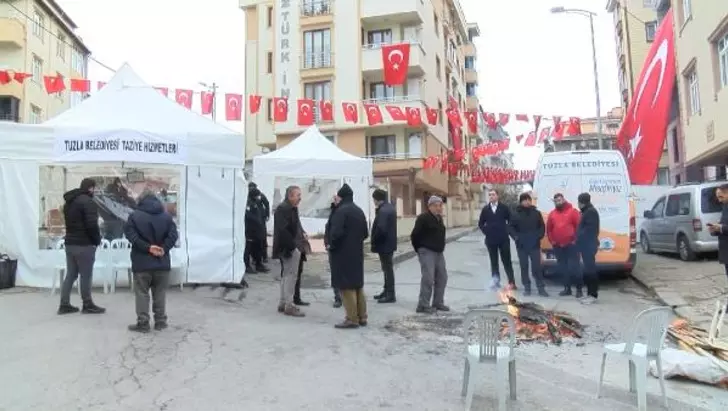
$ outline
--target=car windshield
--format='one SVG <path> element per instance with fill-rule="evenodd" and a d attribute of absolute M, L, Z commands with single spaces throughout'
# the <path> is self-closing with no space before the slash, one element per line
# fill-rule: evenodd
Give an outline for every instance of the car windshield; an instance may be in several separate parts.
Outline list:
<path fill-rule="evenodd" d="M 722 211 L 722 204 L 718 200 L 716 195 L 716 191 L 717 187 L 710 187 L 701 189 L 701 209 L 702 213 L 718 213 Z"/>

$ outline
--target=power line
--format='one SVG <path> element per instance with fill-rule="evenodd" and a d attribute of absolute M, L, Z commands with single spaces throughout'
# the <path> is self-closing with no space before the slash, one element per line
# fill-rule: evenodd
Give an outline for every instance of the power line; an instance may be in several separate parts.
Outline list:
<path fill-rule="evenodd" d="M 39 24 L 30 16 L 22 10 L 17 7 L 8 0 L 3 0 L 3 3 L 7 4 L 17 12 L 26 18 L 32 24 L 39 27 L 50 36 L 54 38 L 59 42 L 64 44 L 76 50 L 76 46 L 72 43 L 60 38 L 43 24 Z M 89 52 L 88 58 L 102 67 L 112 72 L 116 72 L 116 70 L 107 65 L 91 56 Z"/>

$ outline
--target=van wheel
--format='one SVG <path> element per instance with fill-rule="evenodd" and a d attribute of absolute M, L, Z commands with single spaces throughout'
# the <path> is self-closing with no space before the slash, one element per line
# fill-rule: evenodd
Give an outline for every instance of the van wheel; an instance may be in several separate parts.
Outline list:
<path fill-rule="evenodd" d="M 681 260 L 686 261 L 693 261 L 696 259 L 696 255 L 691 248 L 688 240 L 685 235 L 679 235 L 677 242 L 677 249 Z"/>
<path fill-rule="evenodd" d="M 640 234 L 640 243 L 642 250 L 645 254 L 651 254 L 652 252 L 647 234 L 643 231 Z"/>

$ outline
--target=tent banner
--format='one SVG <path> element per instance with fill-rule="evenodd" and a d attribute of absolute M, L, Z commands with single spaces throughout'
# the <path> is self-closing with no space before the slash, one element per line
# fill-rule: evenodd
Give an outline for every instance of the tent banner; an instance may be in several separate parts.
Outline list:
<path fill-rule="evenodd" d="M 128 130 L 119 130 L 101 134 L 84 134 L 73 132 L 55 134 L 54 153 L 55 161 L 60 163 L 77 162 L 95 163 L 102 162 L 128 162 L 158 164 L 172 164 L 181 165 L 185 163 L 186 148 L 184 143 L 178 140 L 172 140 Z"/>

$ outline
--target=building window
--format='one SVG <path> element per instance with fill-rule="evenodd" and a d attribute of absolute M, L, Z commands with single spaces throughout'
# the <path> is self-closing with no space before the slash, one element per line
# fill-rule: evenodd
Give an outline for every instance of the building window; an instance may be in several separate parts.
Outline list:
<path fill-rule="evenodd" d="M 656 34 L 657 26 L 657 22 L 655 21 L 651 21 L 649 22 L 645 22 L 645 29 L 646 41 L 649 42 L 653 42 Z"/>
<path fill-rule="evenodd" d="M 696 68 L 693 68 L 687 76 L 686 74 L 686 78 L 688 89 L 690 115 L 694 115 L 700 113 L 700 98 L 698 76 Z"/>
<path fill-rule="evenodd" d="M 717 47 L 719 67 L 720 81 L 721 88 L 728 86 L 728 32 L 717 43 Z"/>
<path fill-rule="evenodd" d="M 375 100 L 393 100 L 395 96 L 395 91 L 394 87 L 385 85 L 384 83 L 370 83 L 369 90 L 370 99 Z"/>
<path fill-rule="evenodd" d="M 270 28 L 272 27 L 273 17 L 273 7 L 269 6 L 267 8 L 267 27 Z"/>
<path fill-rule="evenodd" d="M 270 98 L 268 98 L 267 101 L 267 119 L 270 123 L 273 119 L 273 100 Z"/>
<path fill-rule="evenodd" d="M 304 0 L 301 5 L 302 15 L 307 16 L 313 16 L 326 15 L 331 13 L 331 9 L 330 0 Z"/>
<path fill-rule="evenodd" d="M 313 101 L 331 100 L 331 81 L 325 81 L 321 82 L 305 83 L 304 86 L 304 94 L 305 98 L 315 100 Z M 315 103 L 314 108 L 314 116 L 315 122 L 319 122 L 320 118 L 319 105 Z"/>
<path fill-rule="evenodd" d="M 673 160 L 676 164 L 680 162 L 680 150 L 677 127 L 676 129 L 676 127 L 671 130 L 671 134 L 673 150 Z"/>
<path fill-rule="evenodd" d="M 304 68 L 314 68 L 331 67 L 331 34 L 330 29 L 304 31 Z"/>
<path fill-rule="evenodd" d="M 267 73 L 270 74 L 273 72 L 273 54 L 272 52 L 268 52 L 267 55 Z"/>
<path fill-rule="evenodd" d="M 440 81 L 441 79 L 441 61 L 439 57 L 440 56 L 436 56 L 436 76 Z"/>
<path fill-rule="evenodd" d="M 471 70 L 475 69 L 475 57 L 473 56 L 466 56 L 465 59 L 464 63 L 465 69 L 467 69 Z"/>
<path fill-rule="evenodd" d="M 43 60 L 33 54 L 32 67 L 32 80 L 38 84 L 42 84 L 43 80 Z"/>
<path fill-rule="evenodd" d="M 683 20 L 682 24 L 685 24 L 692 16 L 692 11 L 691 0 L 682 0 L 682 8 Z"/>
<path fill-rule="evenodd" d="M 31 104 L 30 109 L 31 107 L 29 118 L 29 123 L 32 124 L 38 124 L 42 123 L 42 112 L 41 108 Z"/>
<path fill-rule="evenodd" d="M 657 177 L 656 177 L 658 186 L 659 185 L 670 185 L 669 170 L 667 167 L 660 167 L 658 170 Z"/>
<path fill-rule="evenodd" d="M 643 7 L 645 8 L 649 8 L 651 9 L 655 7 L 655 0 L 643 0 Z"/>
<path fill-rule="evenodd" d="M 385 136 L 374 136 L 370 137 L 369 152 L 369 156 L 380 157 L 385 157 L 383 158 L 391 157 L 395 154 L 396 150 L 396 137 L 393 135 L 387 135 Z"/>
<path fill-rule="evenodd" d="M 75 48 L 71 50 L 72 58 L 71 66 L 73 70 L 80 74 L 85 78 L 87 73 L 86 72 L 86 57 L 80 52 Z"/>
<path fill-rule="evenodd" d="M 469 97 L 475 97 L 477 94 L 477 88 L 475 84 L 476 83 L 466 83 L 466 95 Z"/>
<path fill-rule="evenodd" d="M 33 18 L 33 34 L 43 42 L 44 41 L 45 27 L 45 18 L 39 10 L 35 10 Z"/>
<path fill-rule="evenodd" d="M 63 33 L 59 32 L 58 31 L 57 38 L 57 56 L 60 60 L 65 61 L 66 51 L 66 37 Z"/>
<path fill-rule="evenodd" d="M 381 30 L 369 31 L 367 34 L 367 41 L 368 45 L 372 46 L 381 45 L 391 44 L 393 40 L 392 39 L 392 29 L 387 29 L 385 30 Z"/>

